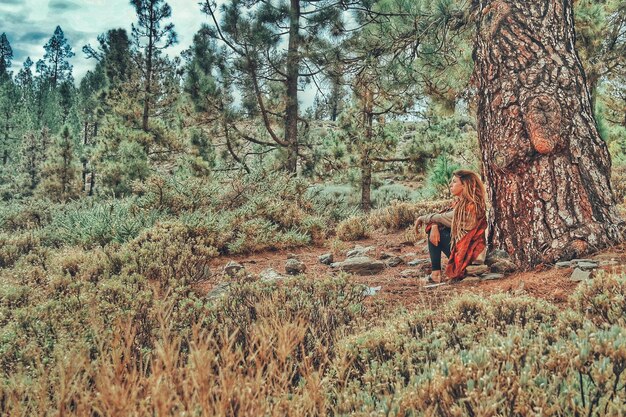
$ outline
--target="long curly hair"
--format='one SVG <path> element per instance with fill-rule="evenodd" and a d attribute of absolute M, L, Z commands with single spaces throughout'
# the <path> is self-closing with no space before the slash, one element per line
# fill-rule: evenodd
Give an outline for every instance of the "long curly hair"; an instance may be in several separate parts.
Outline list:
<path fill-rule="evenodd" d="M 463 186 L 463 191 L 455 203 L 454 212 L 451 231 L 453 242 L 459 241 L 465 233 L 475 227 L 480 221 L 486 217 L 486 198 L 485 187 L 479 176 L 474 171 L 459 169 L 452 174 L 458 178 Z"/>

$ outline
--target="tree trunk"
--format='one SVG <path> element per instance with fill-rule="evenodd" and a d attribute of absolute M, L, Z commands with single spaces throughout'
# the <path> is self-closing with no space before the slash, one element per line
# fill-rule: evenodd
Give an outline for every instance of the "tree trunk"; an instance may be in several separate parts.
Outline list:
<path fill-rule="evenodd" d="M 291 0 L 290 15 L 290 24 L 286 70 L 286 103 L 285 126 L 285 141 L 288 145 L 288 149 L 287 170 L 291 173 L 297 173 L 298 145 L 298 87 L 299 65 L 299 31 L 300 9 L 300 0 Z"/>
<path fill-rule="evenodd" d="M 488 195 L 492 208 L 489 214 L 489 241 L 492 248 L 506 249 L 523 268 L 579 256 L 620 241 L 624 223 L 617 212 L 614 196 L 609 182 L 611 162 L 607 147 L 598 134 L 582 65 L 574 49 L 575 45 L 572 0 L 539 0 L 524 2 L 512 0 L 486 0 L 480 4 L 477 39 L 474 52 L 475 68 L 474 78 L 478 88 L 478 130 L 485 178 L 488 186 Z"/>
<path fill-rule="evenodd" d="M 364 96 L 364 101 L 363 122 L 365 130 L 365 142 L 363 145 L 361 159 L 361 207 L 364 212 L 369 212 L 371 209 L 371 193 L 372 171 L 372 162 L 370 154 L 371 153 L 373 136 L 373 98 L 371 90 L 366 90 Z"/>
<path fill-rule="evenodd" d="M 148 43 L 146 51 L 146 67 L 145 94 L 143 106 L 142 129 L 145 133 L 149 131 L 149 120 L 150 104 L 152 89 L 151 90 L 153 64 L 154 44 L 154 6 L 151 6 L 150 11 L 150 21 L 148 29 L 149 30 Z"/>

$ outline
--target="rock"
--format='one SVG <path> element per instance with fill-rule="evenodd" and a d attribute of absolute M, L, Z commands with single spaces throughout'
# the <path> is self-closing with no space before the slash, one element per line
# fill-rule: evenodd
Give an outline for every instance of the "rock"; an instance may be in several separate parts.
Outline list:
<path fill-rule="evenodd" d="M 286 273 L 290 275 L 298 275 L 304 273 L 306 270 L 306 265 L 302 262 L 296 259 L 292 258 L 291 258 L 286 261 L 285 268 Z"/>
<path fill-rule="evenodd" d="M 271 281 L 275 281 L 284 279 L 285 277 L 276 271 L 272 268 L 267 268 L 260 273 L 259 276 L 261 280 L 266 282 Z"/>
<path fill-rule="evenodd" d="M 430 263 L 430 260 L 428 259 L 417 259 L 407 262 L 407 265 L 410 266 L 417 266 Z"/>
<path fill-rule="evenodd" d="M 231 284 L 228 282 L 222 282 L 218 284 L 205 296 L 210 300 L 214 300 L 220 298 L 225 295 L 228 291 L 230 287 Z"/>
<path fill-rule="evenodd" d="M 363 295 L 366 296 L 372 296 L 376 295 L 376 293 L 380 291 L 382 287 L 380 286 L 376 286 L 378 287 L 368 287 L 363 291 Z"/>
<path fill-rule="evenodd" d="M 333 254 L 331 253 L 327 253 L 318 257 L 318 259 L 320 263 L 325 265 L 329 265 L 333 263 Z"/>
<path fill-rule="evenodd" d="M 400 276 L 403 278 L 425 278 L 424 272 L 418 269 L 407 269 L 400 272 Z"/>
<path fill-rule="evenodd" d="M 554 265 L 558 268 L 568 268 L 572 267 L 572 263 L 569 261 L 560 261 L 562 262 L 558 262 Z"/>
<path fill-rule="evenodd" d="M 468 277 L 467 277 L 462 280 L 463 283 L 476 283 L 481 281 L 482 280 L 478 277 L 472 276 Z"/>
<path fill-rule="evenodd" d="M 391 254 L 387 252 L 381 252 L 379 256 L 378 257 L 379 260 L 384 260 L 389 259 L 394 257 L 396 255 Z"/>
<path fill-rule="evenodd" d="M 467 275 L 469 275 L 478 276 L 489 272 L 489 267 L 486 265 L 471 265 L 467 267 L 466 271 Z"/>
<path fill-rule="evenodd" d="M 351 250 L 347 252 L 346 257 L 349 258 L 358 257 L 362 257 L 366 256 L 369 252 L 374 250 L 375 249 L 373 246 L 365 247 L 358 245 L 356 247 Z"/>
<path fill-rule="evenodd" d="M 598 262 L 593 261 L 591 262 L 578 262 L 576 265 L 576 267 L 585 271 L 593 270 L 594 269 L 598 268 L 599 264 Z"/>
<path fill-rule="evenodd" d="M 577 282 L 584 281 L 590 279 L 592 275 L 592 271 L 585 271 L 579 268 L 575 268 L 569 280 Z"/>
<path fill-rule="evenodd" d="M 509 254 L 505 251 L 496 249 L 497 250 L 493 250 L 488 253 L 485 259 L 485 264 L 490 265 L 501 260 L 509 260 L 511 259 Z"/>
<path fill-rule="evenodd" d="M 425 289 L 432 289 L 444 286 L 448 285 L 447 284 L 446 282 L 440 282 L 442 283 L 437 283 L 429 284 L 424 286 Z"/>
<path fill-rule="evenodd" d="M 492 272 L 499 273 L 508 273 L 515 272 L 517 269 L 517 265 L 511 261 L 506 259 L 501 259 L 496 262 L 495 262 L 490 265 L 490 269 Z"/>
<path fill-rule="evenodd" d="M 483 280 L 495 280 L 504 278 L 504 275 L 500 273 L 488 273 L 481 276 L 482 281 Z"/>
<path fill-rule="evenodd" d="M 338 262 L 331 264 L 331 267 L 350 273 L 353 273 L 359 275 L 374 275 L 380 272 L 384 269 L 385 265 L 382 261 L 375 260 L 365 256 L 358 257 L 351 257 L 342 262 Z"/>
<path fill-rule="evenodd" d="M 395 256 L 388 259 L 387 258 L 387 262 L 386 262 L 389 267 L 395 267 L 404 263 L 404 262 L 401 257 Z"/>
<path fill-rule="evenodd" d="M 288 253 L 287 258 L 288 259 L 294 259 L 298 260 L 299 259 L 298 255 L 297 255 L 293 253 Z"/>
<path fill-rule="evenodd" d="M 234 261 L 230 261 L 224 268 L 224 274 L 232 278 L 233 278 L 237 276 L 243 272 L 240 271 L 245 271 L 244 266 Z"/>
<path fill-rule="evenodd" d="M 592 259 L 572 259 L 571 262 L 574 265 L 578 264 L 580 262 L 596 262 Z"/>

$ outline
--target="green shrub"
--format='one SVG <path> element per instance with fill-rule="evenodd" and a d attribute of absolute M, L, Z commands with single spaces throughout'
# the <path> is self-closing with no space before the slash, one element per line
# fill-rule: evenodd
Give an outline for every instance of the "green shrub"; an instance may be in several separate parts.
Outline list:
<path fill-rule="evenodd" d="M 354 241 L 367 238 L 370 234 L 369 225 L 365 216 L 353 216 L 341 222 L 337 227 L 336 233 L 338 238 L 344 241 Z"/>
<path fill-rule="evenodd" d="M 208 279 L 210 275 L 209 263 L 218 254 L 217 249 L 212 245 L 213 239 L 204 227 L 195 227 L 176 221 L 158 222 L 154 227 L 145 231 L 135 239 L 125 248 L 127 255 L 127 264 L 123 270 L 130 275 L 136 273 L 149 279 L 157 281 L 163 288 L 172 282 L 176 283 L 189 284 Z"/>
<path fill-rule="evenodd" d="M 58 208 L 53 215 L 53 220 L 46 228 L 50 241 L 68 245 L 79 245 L 86 248 L 105 245 L 112 242 L 123 243 L 133 239 L 143 230 L 153 225 L 161 215 L 157 210 L 142 210 L 132 198 L 106 202 L 95 202 L 84 200 Z"/>

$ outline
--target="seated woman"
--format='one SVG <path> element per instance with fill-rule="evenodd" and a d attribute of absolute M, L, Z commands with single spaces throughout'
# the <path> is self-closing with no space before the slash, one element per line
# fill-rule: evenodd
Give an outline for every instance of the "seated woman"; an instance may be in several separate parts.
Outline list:
<path fill-rule="evenodd" d="M 428 243 L 432 267 L 431 281 L 441 282 L 441 254 L 444 253 L 449 258 L 445 273 L 448 280 L 457 281 L 464 277 L 467 266 L 480 257 L 486 246 L 485 231 L 487 227 L 486 218 L 485 187 L 477 174 L 467 170 L 458 170 L 453 173 L 449 188 L 451 193 L 455 198 L 451 207 L 442 213 L 434 213 L 418 217 L 415 225 L 417 231 L 422 224 L 426 224 L 426 231 L 429 237 Z"/>

